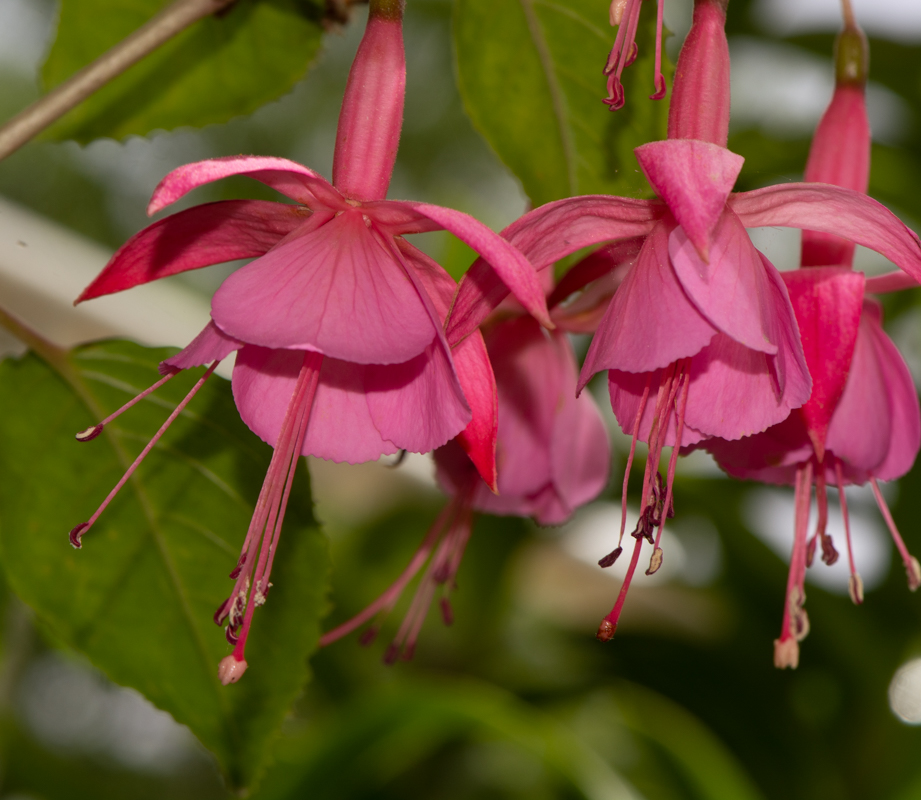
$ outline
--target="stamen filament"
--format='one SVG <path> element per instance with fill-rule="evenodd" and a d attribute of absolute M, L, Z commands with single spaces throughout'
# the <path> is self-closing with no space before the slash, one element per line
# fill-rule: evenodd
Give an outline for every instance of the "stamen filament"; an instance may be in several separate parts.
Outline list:
<path fill-rule="evenodd" d="M 917 559 L 910 554 L 895 524 L 890 511 L 879 489 L 876 479 L 871 477 L 870 482 L 876 500 L 903 561 L 908 577 L 908 583 L 910 591 L 916 591 L 921 585 L 921 568 Z"/>
<path fill-rule="evenodd" d="M 646 384 L 640 402 L 634 423 L 631 445 L 626 465 L 622 493 L 622 514 L 620 532 L 617 546 L 620 547 L 625 533 L 627 512 L 627 496 L 628 484 L 636 449 L 641 421 L 643 417 L 649 396 L 652 373 L 647 376 Z"/>
<path fill-rule="evenodd" d="M 600 641 L 605 642 L 613 638 L 629 587 L 636 569 L 644 537 L 638 536 L 635 541 L 634 549 L 626 575 L 615 604 L 611 611 L 602 621 L 595 637 Z"/>
<path fill-rule="evenodd" d="M 70 543 L 78 550 L 82 547 L 81 538 L 92 526 L 158 442 L 163 435 L 211 375 L 219 362 L 214 361 L 185 397 L 176 407 L 149 442 L 128 468 L 122 477 L 87 522 L 75 526 L 70 533 Z M 145 396 L 172 377 L 171 374 L 155 384 L 117 412 L 99 424 L 102 426 Z"/>
<path fill-rule="evenodd" d="M 864 598 L 862 581 L 856 570 L 852 544 L 846 496 L 842 470 L 840 461 L 835 459 L 834 465 L 837 485 L 844 526 L 850 574 L 849 583 L 849 593 L 855 605 L 861 604 Z"/>

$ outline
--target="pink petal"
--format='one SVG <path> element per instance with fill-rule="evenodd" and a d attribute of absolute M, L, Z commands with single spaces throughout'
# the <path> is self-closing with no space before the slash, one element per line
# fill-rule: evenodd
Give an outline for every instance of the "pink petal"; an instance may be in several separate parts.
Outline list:
<path fill-rule="evenodd" d="M 835 234 L 877 251 L 917 280 L 921 281 L 921 243 L 916 235 L 885 207 L 863 194 L 852 190 L 823 184 L 788 184 L 768 187 L 731 196 L 728 204 L 740 218 L 745 227 L 782 226 L 800 228 Z"/>
<path fill-rule="evenodd" d="M 417 289 L 431 300 L 436 319 L 439 327 L 443 326 L 457 287 L 456 281 L 436 262 L 426 254 L 399 236 L 393 240 L 402 258 L 406 263 L 408 273 L 418 282 Z"/>
<path fill-rule="evenodd" d="M 904 360 L 894 344 L 885 333 L 878 321 L 870 317 L 868 327 L 873 339 L 890 406 L 891 422 L 891 431 L 889 439 L 889 448 L 884 461 L 874 471 L 874 476 L 881 480 L 892 480 L 906 474 L 913 466 L 921 444 L 921 414 L 917 392 L 912 377 Z"/>
<path fill-rule="evenodd" d="M 682 227 L 675 228 L 669 235 L 668 250 L 674 270 L 682 286 L 699 311 L 713 326 L 748 348 L 771 354 L 777 353 L 777 346 L 772 338 L 771 297 L 766 271 L 774 269 L 754 247 L 738 219 L 732 212 L 724 211 L 710 246 L 709 264 L 702 260 L 695 245 L 688 238 Z"/>
<path fill-rule="evenodd" d="M 595 373 L 607 369 L 636 373 L 649 372 L 696 353 L 706 346 L 717 331 L 696 309 L 679 283 L 670 263 L 668 251 L 668 226 L 664 222 L 657 225 L 646 241 L 634 267 L 627 275 L 616 293 L 592 341 L 583 366 L 579 386 L 579 391 Z"/>
<path fill-rule="evenodd" d="M 246 342 L 266 347 L 312 349 L 333 357 L 358 363 L 401 363 L 421 353 L 438 332 L 421 297 L 403 267 L 368 229 L 358 211 L 352 210 L 339 215 L 310 234 L 292 238 L 230 276 L 217 291 L 212 302 L 212 316 L 224 331 Z"/>
<path fill-rule="evenodd" d="M 405 87 L 405 61 L 402 32 L 402 20 L 383 17 L 371 9 L 364 34 L 352 64 L 339 116 L 333 167 L 333 184 L 347 197 L 358 200 L 379 200 L 386 196 L 398 147 L 402 122 Z"/>
<path fill-rule="evenodd" d="M 775 357 L 742 346 L 724 334 L 720 334 L 692 361 L 686 420 L 688 425 L 705 435 L 731 440 L 758 433 L 786 419 L 792 409 L 800 406 L 808 399 L 810 388 L 809 378 L 801 354 L 798 359 L 791 356 L 787 342 L 783 343 L 784 353 Z M 778 390 L 773 362 L 785 356 L 787 360 L 787 381 L 783 392 Z"/>
<path fill-rule="evenodd" d="M 219 329 L 211 320 L 198 336 L 185 348 L 175 355 L 161 362 L 159 369 L 162 375 L 170 368 L 187 369 L 221 360 L 231 353 L 243 347 L 244 343 L 232 338 Z"/>
<path fill-rule="evenodd" d="M 341 462 L 360 463 L 398 452 L 400 448 L 382 437 L 371 418 L 364 392 L 363 366 L 324 357 L 323 364 L 302 453 Z M 236 404 L 243 421 L 261 438 L 273 447 L 276 443 L 303 359 L 303 353 L 291 350 L 273 350 L 247 345 L 238 352 L 233 374 L 233 391 Z"/>
<path fill-rule="evenodd" d="M 363 371 L 367 403 L 373 422 L 383 437 L 402 449 L 422 453 L 434 450 L 463 431 L 471 419 L 471 413 L 450 357 L 442 341 L 436 340 L 421 354 L 403 364 L 381 365 L 373 364 L 364 366 Z"/>
<path fill-rule="evenodd" d="M 252 156 L 229 156 L 196 162 L 179 167 L 163 178 L 156 188 L 147 210 L 148 215 L 152 215 L 180 198 L 198 186 L 233 175 L 244 175 L 264 183 L 291 198 L 312 208 L 319 204 L 337 210 L 348 208 L 341 196 L 324 178 L 308 168 L 284 158 Z"/>
<path fill-rule="evenodd" d="M 705 440 L 701 446 L 712 454 L 721 468 L 734 477 L 781 485 L 792 484 L 798 466 L 813 457 L 814 450 L 799 412 L 794 410 L 786 420 L 761 433 L 731 442 L 715 437 Z"/>
<path fill-rule="evenodd" d="M 632 437 L 642 397 L 648 380 L 650 388 L 649 397 L 639 424 L 638 440 L 648 441 L 654 418 L 657 393 L 661 384 L 662 370 L 658 369 L 650 373 L 633 373 L 610 370 L 608 374 L 608 386 L 612 410 L 623 432 Z M 696 430 L 686 422 L 683 432 L 681 446 L 685 447 L 695 444 L 705 438 L 701 432 Z M 673 446 L 677 435 L 677 428 L 675 415 L 671 413 L 666 431 L 665 446 Z M 693 390 L 693 385 L 689 390 L 689 405 Z"/>
<path fill-rule="evenodd" d="M 297 227 L 308 223 L 311 215 L 300 207 L 281 203 L 253 200 L 233 200 L 200 205 L 159 220 L 133 236 L 116 253 L 99 275 L 77 299 L 77 303 L 186 271 L 238 259 L 261 256 Z"/>
<path fill-rule="evenodd" d="M 497 379 L 499 406 L 499 428 L 497 454 L 499 495 L 525 496 L 536 491 L 551 480 L 550 443 L 561 394 L 563 376 L 555 349 L 545 337 L 536 323 L 528 317 L 518 317 L 500 323 L 487 332 L 486 343 Z"/>
<path fill-rule="evenodd" d="M 835 410 L 848 376 L 859 326 L 864 293 L 864 275 L 847 269 L 823 267 L 784 272 L 783 276 L 797 320 L 805 358 L 813 383 L 811 397 L 800 411 L 815 444 L 817 454 L 821 461 L 829 422 Z"/>
<path fill-rule="evenodd" d="M 888 395 L 889 389 L 876 345 L 872 318 L 876 309 L 866 306 L 862 317 L 846 384 L 829 425 L 826 440 L 826 449 L 849 465 L 862 471 L 872 472 L 882 464 L 889 450 L 891 438 L 901 435 L 893 430 L 892 411 Z"/>
<path fill-rule="evenodd" d="M 921 284 L 914 278 L 900 270 L 898 270 L 876 276 L 866 278 L 866 293 L 877 294 L 882 294 L 912 288 L 916 288 Z"/>
<path fill-rule="evenodd" d="M 483 338 L 478 331 L 451 350 L 455 366 L 466 400 L 472 412 L 472 418 L 464 430 L 458 435 L 457 440 L 486 484 L 493 491 L 497 491 L 498 477 L 496 459 L 498 424 L 498 399 L 496 381 Z"/>
<path fill-rule="evenodd" d="M 507 241 L 487 227 L 470 216 L 455 210 L 427 204 L 412 204 L 402 203 L 425 215 L 462 240 L 483 257 L 524 308 L 546 327 L 552 328 L 544 292 L 535 270 L 526 258 Z"/>
<path fill-rule="evenodd" d="M 608 433 L 602 416 L 590 392 L 584 392 L 576 398 L 574 388 L 577 380 L 578 368 L 569 339 L 563 334 L 554 334 L 554 343 L 562 369 L 561 406 L 555 419 L 550 447 L 552 481 L 556 491 L 570 511 L 594 499 L 607 485 L 611 460 Z M 542 524 L 558 524 L 566 519 L 553 518 L 545 511 L 537 519 Z"/>
<path fill-rule="evenodd" d="M 634 263 L 640 252 L 646 237 L 635 237 L 603 246 L 581 260 L 565 273 L 548 299 L 548 305 L 551 309 L 564 301 L 571 295 L 619 267 Z"/>
<path fill-rule="evenodd" d="M 524 215 L 501 233 L 525 255 L 538 272 L 579 249 L 604 242 L 647 235 L 666 210 L 664 203 L 598 195 L 564 199 L 547 204 Z M 446 329 L 449 342 L 455 344 L 475 329 L 508 294 L 508 289 L 483 259 L 478 259 L 461 281 Z"/>
<path fill-rule="evenodd" d="M 691 139 L 669 139 L 645 144 L 635 149 L 636 156 L 649 182 L 658 195 L 663 199 L 702 259 L 707 260 L 712 237 L 725 207 L 726 201 L 741 170 L 744 158 L 718 145 Z"/>

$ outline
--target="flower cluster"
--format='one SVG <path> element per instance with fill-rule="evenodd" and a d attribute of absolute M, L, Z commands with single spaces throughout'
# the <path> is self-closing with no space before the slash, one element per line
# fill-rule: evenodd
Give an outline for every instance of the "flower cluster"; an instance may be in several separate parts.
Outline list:
<path fill-rule="evenodd" d="M 602 491 L 608 479 L 609 445 L 600 413 L 584 387 L 595 374 L 606 371 L 613 413 L 632 442 L 623 481 L 623 516 L 615 547 L 598 562 L 609 567 L 623 552 L 628 481 L 638 441 L 649 445 L 628 575 L 597 636 L 607 641 L 614 633 L 645 542 L 652 547 L 647 575 L 661 567 L 663 526 L 674 513 L 673 482 L 681 448 L 705 448 L 731 475 L 796 485 L 795 545 L 776 664 L 795 667 L 805 630 L 803 573 L 818 543 L 828 564 L 838 555 L 825 530 L 827 486 L 870 482 L 904 557 L 912 589 L 921 584 L 921 570 L 902 544 L 876 483 L 906 472 L 921 444 L 918 400 L 904 364 L 881 328 L 879 306 L 865 292 L 907 285 L 903 277 L 868 280 L 850 268 L 855 243 L 874 248 L 915 280 L 921 279 L 921 241 L 891 213 L 866 195 L 870 143 L 862 91 L 866 77 L 865 43 L 854 25 L 847 26 L 838 46 L 838 89 L 816 135 L 804 182 L 733 193 L 744 159 L 728 150 L 729 55 L 725 32 L 726 0 L 695 0 L 692 28 L 681 51 L 671 96 L 667 140 L 644 143 L 634 153 L 657 199 L 587 196 L 551 202 L 524 215 L 498 235 L 465 214 L 450 209 L 386 198 L 400 137 L 405 79 L 401 0 L 371 0 L 368 24 L 350 73 L 340 115 L 331 183 L 308 168 L 280 158 L 241 156 L 197 162 L 172 171 L 155 190 L 148 211 L 155 214 L 201 184 L 232 175 L 251 176 L 295 202 L 227 201 L 198 206 L 162 219 L 131 238 L 79 298 L 83 301 L 177 273 L 235 259 L 255 259 L 228 277 L 213 297 L 210 323 L 190 345 L 160 366 L 164 377 L 123 409 L 76 438 L 89 441 L 113 418 L 182 370 L 208 364 L 206 373 L 93 516 L 70 531 L 75 548 L 114 495 L 222 359 L 234 352 L 233 393 L 241 417 L 274 451 L 226 600 L 214 614 L 234 649 L 219 665 L 221 682 L 236 682 L 246 669 L 245 648 L 255 609 L 265 601 L 296 462 L 302 454 L 357 464 L 403 450 L 434 453 L 438 479 L 451 498 L 406 569 L 378 600 L 321 639 L 327 645 L 392 608 L 411 579 L 424 569 L 413 602 L 385 658 L 409 657 L 436 592 L 446 623 L 453 617 L 448 599 L 471 531 L 473 511 L 533 517 L 539 524 L 559 524 Z M 622 71 L 633 60 L 640 0 L 614 0 L 610 17 L 619 30 L 607 67 L 610 107 L 623 106 Z M 480 255 L 459 285 L 403 236 L 440 229 L 451 231 Z M 752 245 L 747 227 L 788 226 L 804 229 L 802 269 L 782 274 Z M 586 247 L 592 251 L 553 285 L 553 264 Z M 593 334 L 581 372 L 567 332 Z M 654 99 L 667 93 L 660 67 L 662 4 L 659 0 Z M 821 511 L 815 535 L 807 542 L 809 496 L 814 484 Z M 852 597 L 862 601 L 860 580 L 852 566 Z M 663 477 L 657 468 L 667 447 L 672 448 Z"/>

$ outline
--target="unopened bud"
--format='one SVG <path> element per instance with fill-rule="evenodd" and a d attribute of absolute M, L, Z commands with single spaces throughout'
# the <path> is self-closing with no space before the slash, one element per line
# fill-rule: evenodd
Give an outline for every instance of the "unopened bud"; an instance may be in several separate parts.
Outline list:
<path fill-rule="evenodd" d="M 646 571 L 645 575 L 649 576 L 657 572 L 661 567 L 663 560 L 663 552 L 662 548 L 656 547 L 653 552 L 650 561 L 649 567 Z"/>
<path fill-rule="evenodd" d="M 850 576 L 848 587 L 849 594 L 853 603 L 856 605 L 862 604 L 864 600 L 864 590 L 862 580 L 859 575 L 859 574 L 855 573 Z"/>
<path fill-rule="evenodd" d="M 799 646 L 795 639 L 779 639 L 774 641 L 774 666 L 779 669 L 789 668 L 794 669 L 798 668 L 799 652 Z"/>
<path fill-rule="evenodd" d="M 222 659 L 219 665 L 218 676 L 221 682 L 224 686 L 237 682 L 245 672 L 248 666 L 246 660 L 237 660 L 232 654 Z"/>

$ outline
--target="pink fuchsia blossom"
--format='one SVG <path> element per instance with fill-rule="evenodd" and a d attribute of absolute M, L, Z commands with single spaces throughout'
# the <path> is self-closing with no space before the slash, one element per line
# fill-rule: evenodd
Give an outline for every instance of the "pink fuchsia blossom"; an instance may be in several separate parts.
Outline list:
<path fill-rule="evenodd" d="M 608 97 L 603 101 L 613 110 L 620 110 L 625 104 L 624 89 L 620 79 L 624 68 L 631 65 L 638 55 L 638 49 L 635 39 L 637 31 L 642 0 L 612 0 L 610 7 L 610 24 L 618 28 L 614 45 L 610 53 L 603 72 L 607 77 L 607 87 Z M 657 18 L 654 84 L 655 90 L 649 99 L 662 99 L 666 96 L 667 88 L 661 66 L 664 4 L 662 0 L 657 0 Z"/>
<path fill-rule="evenodd" d="M 576 397 L 577 365 L 568 336 L 559 330 L 545 332 L 534 319 L 519 313 L 510 316 L 501 312 L 484 326 L 485 343 L 495 371 L 498 391 L 498 438 L 497 442 L 498 494 L 490 490 L 464 450 L 454 440 L 434 452 L 438 481 L 451 497 L 403 573 L 378 599 L 359 614 L 322 636 L 320 645 L 328 645 L 391 610 L 410 581 L 425 568 L 405 619 L 385 655 L 386 662 L 410 658 L 430 605 L 437 594 L 444 622 L 449 625 L 453 619 L 449 598 L 473 526 L 473 511 L 534 518 L 541 525 L 556 525 L 565 522 L 579 506 L 595 498 L 607 483 L 610 455 L 607 432 L 601 415 L 589 392 Z M 362 643 L 370 643 L 379 629 L 375 624 L 364 633 Z"/>
<path fill-rule="evenodd" d="M 794 540 L 780 637 L 775 642 L 775 665 L 796 668 L 799 658 L 799 644 L 810 629 L 805 604 L 805 572 L 820 545 L 824 563 L 832 564 L 840 557 L 826 528 L 828 518 L 827 483 L 837 486 L 843 515 L 847 552 L 851 574 L 849 589 L 853 603 L 863 603 L 863 586 L 853 558 L 844 486 L 869 482 L 904 563 L 912 591 L 921 586 L 921 566 L 909 553 L 876 482 L 894 479 L 909 471 L 921 446 L 921 411 L 911 375 L 894 344 L 883 332 L 881 306 L 865 296 L 869 284 L 862 273 L 851 271 L 854 244 L 837 236 L 806 230 L 803 235 L 801 264 L 805 268 L 783 274 L 794 308 L 813 385 L 810 399 L 785 421 L 756 436 L 733 442 L 711 439 L 703 443 L 724 470 L 737 477 L 796 486 Z M 837 41 L 835 94 L 814 135 L 806 170 L 807 179 L 835 183 L 866 192 L 869 173 L 870 134 L 864 97 L 868 59 L 866 39 L 851 19 Z M 808 538 L 810 500 L 814 486 L 818 509 L 815 533 Z"/>
<path fill-rule="evenodd" d="M 544 294 L 534 270 L 513 246 L 468 215 L 428 204 L 385 200 L 399 140 L 405 80 L 401 0 L 372 0 L 367 27 L 351 70 L 339 120 L 332 184 L 306 167 L 283 159 L 241 156 L 197 162 L 173 171 L 158 185 L 147 211 L 154 214 L 199 185 L 231 175 L 247 175 L 279 191 L 296 204 L 231 201 L 192 208 L 161 220 L 130 239 L 79 299 L 85 300 L 187 270 L 234 259 L 257 257 L 224 281 L 212 301 L 212 321 L 186 349 L 161 365 L 165 381 L 181 369 L 216 362 L 237 350 L 233 379 L 234 398 L 244 422 L 275 449 L 236 570 L 234 590 L 215 616 L 236 648 L 220 665 L 222 683 L 237 681 L 246 667 L 244 648 L 254 609 L 265 601 L 271 568 L 297 458 L 303 454 L 356 463 L 405 449 L 424 453 L 456 437 L 490 486 L 495 484 L 496 397 L 491 369 L 479 333 L 451 348 L 442 329 L 456 285 L 440 266 L 402 239 L 407 234 L 447 228 L 489 260 L 525 308 L 550 325 Z M 76 547 L 114 493 L 88 522 L 74 528 L 70 539 Z M 166 424 L 128 472 L 129 476 L 166 429 Z M 77 438 L 92 438 L 108 420 Z"/>
<path fill-rule="evenodd" d="M 610 639 L 638 558 L 641 538 L 653 543 L 652 572 L 659 565 L 661 525 L 671 510 L 671 483 L 677 454 L 673 452 L 664 482 L 655 473 L 663 446 L 688 445 L 712 436 L 736 440 L 779 423 L 810 397 L 811 383 L 787 289 L 777 270 L 752 245 L 744 228 L 780 225 L 836 235 L 877 250 L 915 278 L 921 277 L 921 241 L 889 211 L 857 190 L 817 183 L 789 184 L 736 194 L 731 192 L 743 159 L 727 150 L 729 107 L 729 55 L 724 31 L 725 3 L 720 0 L 696 0 L 693 25 L 679 58 L 669 114 L 669 139 L 637 147 L 636 158 L 660 199 L 648 201 L 596 196 L 560 200 L 529 212 L 502 232 L 540 271 L 580 248 L 606 243 L 639 248 L 638 256 L 607 260 L 612 265 L 630 263 L 596 331 L 583 368 L 580 387 L 596 372 L 607 369 L 613 409 L 624 431 L 650 444 L 633 560 L 621 595 L 598 634 Z M 507 293 L 481 260 L 468 272 L 460 286 L 447 328 L 448 341 L 461 341 Z M 601 562 L 607 565 L 621 553 L 619 546 Z M 583 273 L 589 279 L 598 277 L 597 264 Z"/>

